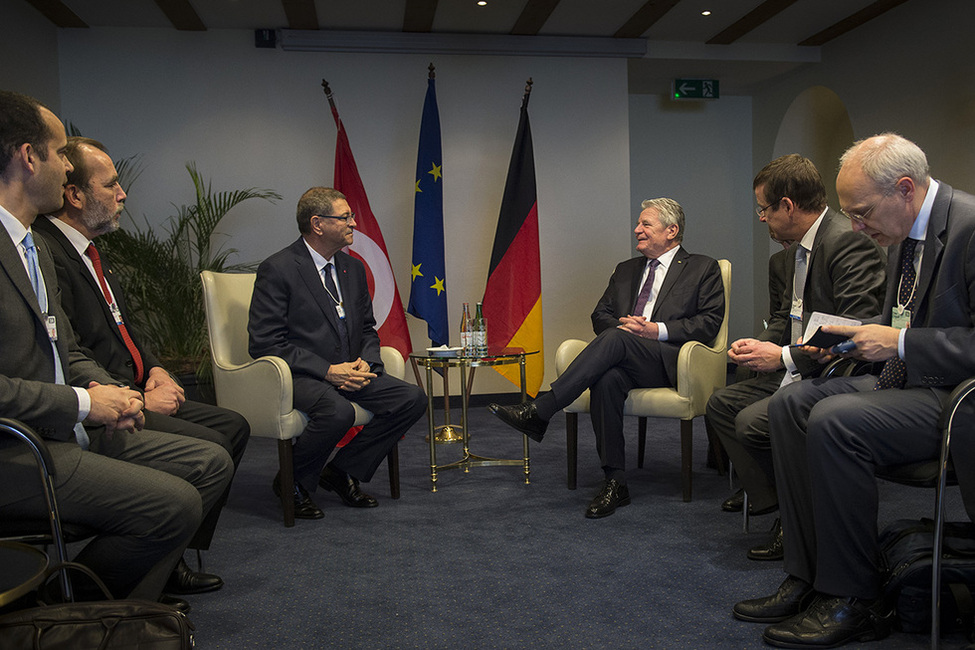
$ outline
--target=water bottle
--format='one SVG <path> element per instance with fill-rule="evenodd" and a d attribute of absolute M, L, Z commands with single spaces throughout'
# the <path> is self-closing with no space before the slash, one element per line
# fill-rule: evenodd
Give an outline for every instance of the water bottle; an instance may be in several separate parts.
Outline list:
<path fill-rule="evenodd" d="M 474 352 L 475 356 L 483 357 L 488 355 L 487 325 L 482 310 L 482 302 L 476 303 L 476 311 L 473 323 L 473 338 Z"/>
<path fill-rule="evenodd" d="M 463 312 L 461 320 L 460 333 L 460 341 L 462 348 L 462 354 L 465 356 L 473 356 L 474 352 L 473 337 L 473 326 L 469 308 L 469 304 L 465 302 L 463 305 Z"/>

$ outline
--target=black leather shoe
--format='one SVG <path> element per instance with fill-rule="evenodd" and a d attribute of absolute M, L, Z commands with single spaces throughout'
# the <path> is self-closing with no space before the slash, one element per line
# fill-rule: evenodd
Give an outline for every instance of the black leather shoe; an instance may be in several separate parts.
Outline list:
<path fill-rule="evenodd" d="M 772 646 L 792 648 L 814 647 L 819 648 L 833 648 L 855 641 L 869 641 L 883 639 L 889 635 L 894 621 L 894 612 L 882 605 L 882 599 L 872 603 L 853 598 L 846 598 L 821 596 L 803 613 L 766 628 L 763 634 L 764 641 Z"/>
<path fill-rule="evenodd" d="M 781 524 L 781 519 L 777 518 L 772 527 L 770 533 L 770 539 L 764 544 L 754 547 L 748 551 L 747 555 L 748 559 L 758 561 L 776 561 L 783 560 L 784 556 L 783 531 Z"/>
<path fill-rule="evenodd" d="M 628 488 L 625 484 L 621 484 L 617 479 L 607 479 L 600 491 L 594 498 L 589 505 L 585 514 L 585 518 L 600 518 L 608 516 L 614 513 L 618 507 L 622 507 L 630 504 L 631 500 L 628 492 Z"/>
<path fill-rule="evenodd" d="M 192 571 L 182 557 L 170 577 L 165 588 L 168 593 L 181 595 L 205 593 L 220 589 L 224 583 L 220 577 L 212 574 Z"/>
<path fill-rule="evenodd" d="M 326 465 L 321 474 L 319 482 L 320 487 L 337 493 L 346 506 L 360 508 L 371 508 L 379 505 L 376 499 L 360 490 L 358 480 L 346 474 L 338 472 Z"/>
<path fill-rule="evenodd" d="M 190 605 L 186 600 L 165 594 L 162 594 L 159 599 L 159 603 L 166 605 L 184 614 L 188 614 L 191 609 Z"/>
<path fill-rule="evenodd" d="M 780 586 L 775 594 L 761 598 L 745 600 L 733 605 L 733 615 L 740 620 L 751 622 L 766 623 L 778 623 L 803 612 L 810 604 L 815 593 L 811 585 L 803 580 L 790 575 L 785 580 Z"/>
<path fill-rule="evenodd" d="M 548 422 L 539 417 L 534 402 L 527 402 L 513 406 L 502 406 L 492 402 L 488 409 L 504 422 L 537 442 L 541 442 L 548 426 Z"/>
<path fill-rule="evenodd" d="M 293 488 L 293 493 L 295 514 L 295 518 L 306 519 L 320 519 L 324 517 L 324 514 L 311 499 L 307 491 L 299 483 L 295 482 Z M 272 488 L 276 496 L 280 499 L 281 497 L 280 472 L 274 479 L 272 483 Z"/>
<path fill-rule="evenodd" d="M 740 512 L 743 510 L 744 496 L 744 489 L 740 489 L 721 503 L 721 510 L 728 512 Z"/>

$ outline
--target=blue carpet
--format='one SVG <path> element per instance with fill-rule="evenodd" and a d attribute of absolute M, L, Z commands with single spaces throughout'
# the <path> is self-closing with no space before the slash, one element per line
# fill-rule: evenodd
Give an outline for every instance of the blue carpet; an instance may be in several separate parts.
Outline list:
<path fill-rule="evenodd" d="M 735 601 L 772 592 L 784 578 L 780 564 L 747 561 L 745 550 L 763 541 L 775 515 L 752 518 L 751 533 L 743 532 L 741 516 L 720 511 L 718 503 L 730 493 L 727 479 L 704 467 L 706 446 L 702 419 L 696 420 L 694 502 L 681 502 L 677 421 L 650 420 L 646 468 L 628 472 L 633 503 L 605 520 L 586 520 L 582 513 L 601 481 L 588 418 L 581 417 L 579 490 L 566 490 L 564 417 L 555 417 L 544 444 L 532 444 L 531 485 L 524 484 L 520 467 L 482 467 L 441 472 L 437 493 L 431 493 L 425 419 L 416 425 L 400 444 L 402 499 L 390 500 L 385 463 L 366 489 L 380 500 L 380 508 L 361 510 L 344 507 L 334 495 L 320 490 L 312 496 L 327 516 L 285 529 L 270 484 L 277 465 L 276 440 L 253 437 L 241 466 L 204 569 L 222 575 L 227 585 L 219 592 L 190 597 L 199 648 L 762 648 L 761 626 L 734 620 L 729 610 Z M 472 453 L 513 459 L 521 453 L 521 436 L 502 426 L 483 408 L 471 409 Z M 932 492 L 884 484 L 881 524 L 897 518 L 931 516 Z M 897 633 L 870 648 L 926 648 L 928 636 Z M 460 445 L 438 446 L 439 463 L 458 458 Z M 636 420 L 628 418 L 631 464 L 635 466 Z M 954 494 L 948 508 L 960 517 L 960 498 Z M 962 638 L 947 638 L 943 647 L 960 647 Z"/>

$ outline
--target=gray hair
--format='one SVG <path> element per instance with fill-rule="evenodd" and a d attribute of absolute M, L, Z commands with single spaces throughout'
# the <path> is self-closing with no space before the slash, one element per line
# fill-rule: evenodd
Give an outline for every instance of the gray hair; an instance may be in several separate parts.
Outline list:
<path fill-rule="evenodd" d="M 900 178 L 909 177 L 918 185 L 926 185 L 930 179 L 928 163 L 925 154 L 916 144 L 897 134 L 887 132 L 854 143 L 840 158 L 840 168 L 852 163 L 859 164 L 865 175 L 879 187 L 892 187 Z"/>
<path fill-rule="evenodd" d="M 685 218 L 683 210 L 679 203 L 672 199 L 662 197 L 658 198 L 644 200 L 641 204 L 642 211 L 650 208 L 657 209 L 660 223 L 665 227 L 676 225 L 678 229 L 675 239 L 677 243 L 681 243 L 683 238 L 685 222 Z"/>

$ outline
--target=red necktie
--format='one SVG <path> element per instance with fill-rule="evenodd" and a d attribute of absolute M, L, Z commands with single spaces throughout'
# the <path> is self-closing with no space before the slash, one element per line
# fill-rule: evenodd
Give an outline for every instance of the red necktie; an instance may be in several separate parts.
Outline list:
<path fill-rule="evenodd" d="M 133 360 L 135 367 L 135 381 L 138 385 L 142 382 L 144 371 L 144 364 L 140 353 L 133 341 L 122 319 L 121 314 L 115 305 L 112 296 L 105 279 L 99 253 L 91 242 L 85 252 L 92 262 L 94 269 L 105 299 L 116 319 L 116 323 L 125 344 Z"/>

